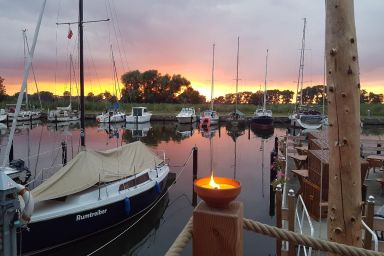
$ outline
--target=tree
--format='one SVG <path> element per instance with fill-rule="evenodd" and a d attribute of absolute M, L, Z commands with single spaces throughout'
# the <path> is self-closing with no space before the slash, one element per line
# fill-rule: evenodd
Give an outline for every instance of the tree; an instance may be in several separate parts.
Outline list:
<path fill-rule="evenodd" d="M 289 90 L 285 90 L 281 92 L 281 100 L 283 104 L 287 104 L 291 103 L 291 102 L 293 98 L 294 92 Z"/>
<path fill-rule="evenodd" d="M 175 75 L 171 76 L 168 74 L 162 75 L 156 70 L 149 70 L 142 73 L 136 69 L 135 71 L 131 71 L 124 74 L 121 79 L 124 86 L 122 93 L 122 102 L 142 102 L 153 103 L 157 102 L 170 103 L 178 102 L 177 98 L 180 93 L 183 92 L 190 87 L 190 81 L 180 75 Z"/>
<path fill-rule="evenodd" d="M 367 103 L 369 102 L 369 98 L 367 94 L 367 91 L 364 89 L 363 88 L 360 92 L 360 103 Z"/>
<path fill-rule="evenodd" d="M 90 102 L 93 101 L 94 101 L 94 95 L 95 97 L 94 93 L 90 92 L 89 92 L 86 97 L 86 100 Z"/>
<path fill-rule="evenodd" d="M 378 104 L 382 103 L 383 101 L 383 94 L 376 94 L 372 92 L 370 92 L 368 97 L 369 101 L 369 103 Z"/>
<path fill-rule="evenodd" d="M 122 75 L 121 79 L 124 86 L 122 90 L 122 101 L 127 103 L 130 102 L 142 102 L 143 88 L 141 80 L 141 73 L 137 70 L 133 71 L 131 71 L 126 73 Z"/>
<path fill-rule="evenodd" d="M 3 79 L 0 75 L 0 100 L 4 100 L 5 99 L 7 95 L 6 94 L 6 90 L 5 86 L 3 82 L 4 82 L 4 77 Z"/>
<path fill-rule="evenodd" d="M 252 94 L 249 100 L 249 104 L 258 105 L 263 105 L 263 92 L 261 91 L 257 91 L 257 92 Z"/>
<path fill-rule="evenodd" d="M 180 103 L 182 103 L 187 104 L 185 103 L 193 104 L 197 104 L 206 102 L 206 97 L 202 95 L 200 95 L 200 93 L 192 88 L 193 87 L 188 87 L 188 88 L 184 90 L 185 91 L 178 96 L 177 97 L 177 101 Z"/>

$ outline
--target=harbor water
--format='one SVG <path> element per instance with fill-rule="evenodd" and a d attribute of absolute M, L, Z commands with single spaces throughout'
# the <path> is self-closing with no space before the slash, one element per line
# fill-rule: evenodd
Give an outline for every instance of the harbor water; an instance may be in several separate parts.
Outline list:
<path fill-rule="evenodd" d="M 249 129 L 247 125 L 235 127 L 226 127 L 225 124 L 211 130 L 201 131 L 195 126 L 178 124 L 174 122 L 153 122 L 142 125 L 100 125 L 91 122 L 86 125 L 86 147 L 96 150 L 105 150 L 133 141 L 140 140 L 161 156 L 165 153 L 167 162 L 176 176 L 175 183 L 170 185 L 168 193 L 144 216 L 133 223 L 129 223 L 103 231 L 98 234 L 69 245 L 47 252 L 41 255 L 164 255 L 191 216 L 194 208 L 192 164 L 191 152 L 193 147 L 198 147 L 198 177 L 211 175 L 211 165 L 216 176 L 235 178 L 241 182 L 242 190 L 238 200 L 244 203 L 244 217 L 256 220 L 274 226 L 275 220 L 271 210 L 270 185 L 270 153 L 273 149 L 275 137 L 286 135 L 287 128 L 282 127 L 266 133 Z M 14 159 L 22 158 L 32 173 L 30 187 L 32 188 L 54 173 L 62 163 L 62 142 L 66 142 L 68 161 L 79 152 L 79 124 L 60 125 L 40 123 L 26 124 L 17 128 L 14 144 Z M 275 255 L 275 239 L 244 231 L 244 255 Z M 0 160 L 4 158 L 5 147 L 8 137 L 8 131 L 3 128 L 0 138 Z M 381 136 L 384 132 L 378 128 L 371 130 L 363 130 L 363 136 Z M 191 255 L 191 242 L 184 251 L 182 255 Z"/>

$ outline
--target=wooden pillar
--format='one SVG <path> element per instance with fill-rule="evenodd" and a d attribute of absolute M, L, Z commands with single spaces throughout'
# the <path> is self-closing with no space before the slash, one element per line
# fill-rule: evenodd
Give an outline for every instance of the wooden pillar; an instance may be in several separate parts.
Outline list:
<path fill-rule="evenodd" d="M 275 196 L 276 196 L 275 200 L 275 204 L 276 222 L 276 227 L 278 228 L 282 228 L 282 188 L 280 184 L 278 184 L 276 189 Z M 282 242 L 281 240 L 276 238 L 276 254 L 277 256 L 281 256 L 282 254 Z"/>
<path fill-rule="evenodd" d="M 290 231 L 294 231 L 295 225 L 295 193 L 293 189 L 290 189 L 288 193 L 288 230 Z M 294 256 L 296 255 L 295 250 L 295 243 L 289 241 L 288 255 L 290 256 Z"/>
<path fill-rule="evenodd" d="M 193 255 L 196 256 L 238 256 L 243 255 L 243 204 L 240 202 L 231 202 L 227 208 L 220 209 L 209 207 L 203 200 L 195 209 L 193 213 Z"/>
<path fill-rule="evenodd" d="M 360 133 L 360 106 L 359 101 L 360 89 L 357 45 L 354 16 L 354 0 L 326 0 L 326 36 L 325 49 L 326 61 L 329 126 L 328 130 L 329 148 L 329 178 L 328 223 L 328 237 L 330 241 L 342 243 L 362 248 L 361 229 L 361 179 L 359 143 Z"/>
<path fill-rule="evenodd" d="M 365 222 L 369 228 L 373 228 L 374 213 L 374 209 L 375 201 L 373 196 L 369 196 L 366 207 Z M 372 237 L 371 233 L 366 231 L 365 234 L 364 248 L 367 249 L 371 250 L 372 241 Z"/>

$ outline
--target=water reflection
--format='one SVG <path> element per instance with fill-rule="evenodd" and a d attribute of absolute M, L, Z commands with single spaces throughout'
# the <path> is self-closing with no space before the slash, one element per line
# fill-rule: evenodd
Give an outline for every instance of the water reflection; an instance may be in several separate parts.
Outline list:
<path fill-rule="evenodd" d="M 245 134 L 245 130 L 247 126 L 248 125 L 244 122 L 240 122 L 236 125 L 231 124 L 233 123 L 227 122 L 226 127 L 227 134 L 231 137 L 233 141 L 236 141 L 238 137 L 243 136 L 241 135 Z"/>
<path fill-rule="evenodd" d="M 191 203 L 201 200 L 193 197 L 192 190 L 193 173 L 192 166 L 192 159 L 185 165 L 193 147 L 198 147 L 198 168 L 196 177 L 208 176 L 213 167 L 218 176 L 234 177 L 242 183 L 242 191 L 237 200 L 244 202 L 244 216 L 268 224 L 274 224 L 274 218 L 269 216 L 269 195 L 270 153 L 273 147 L 273 136 L 286 135 L 286 128 L 277 128 L 267 132 L 250 129 L 248 125 L 238 127 L 218 126 L 205 130 L 201 130 L 194 127 L 182 127 L 174 122 L 152 122 L 149 127 L 141 129 L 141 134 L 146 136 L 138 137 L 131 131 L 140 131 L 139 127 L 128 128 L 117 126 L 99 126 L 95 121 L 86 123 L 86 147 L 96 150 L 104 150 L 113 148 L 119 145 L 138 140 L 150 146 L 156 152 L 166 152 L 172 172 L 180 174 L 179 178 L 169 193 L 170 205 L 166 202 L 163 208 L 140 224 L 134 229 L 117 241 L 112 243 L 95 255 L 163 255 L 167 250 L 184 226 L 192 214 L 193 210 Z M 45 179 L 54 172 L 53 168 L 61 165 L 61 149 L 60 144 L 63 140 L 67 143 L 68 161 L 75 156 L 79 150 L 80 133 L 77 125 L 68 127 L 70 134 L 66 134 L 58 129 L 47 129 L 44 124 L 33 128 L 20 128 L 14 142 L 15 158 L 23 159 L 32 172 L 32 178 Z M 264 236 L 256 236 L 252 233 L 244 233 L 244 255 L 266 255 L 275 253 L 275 240 Z M 114 237 L 125 228 L 119 227 L 115 230 L 106 232 L 104 237 L 91 238 L 77 246 L 70 246 L 62 255 L 72 254 L 76 250 L 76 254 L 85 255 Z M 0 142 L 1 146 L 6 144 L 9 129 L 4 129 L 7 133 L 0 136 Z M 4 158 L 4 150 L 0 149 L 0 161 Z M 182 136 L 181 132 L 191 132 L 186 136 Z M 185 254 L 189 255 L 188 248 Z"/>
<path fill-rule="evenodd" d="M 215 136 L 216 132 L 219 130 L 220 126 L 218 126 L 214 125 L 216 126 L 212 126 L 204 127 L 200 128 L 200 134 L 205 138 L 209 138 L 209 139 Z"/>
<path fill-rule="evenodd" d="M 252 131 L 256 136 L 257 137 L 264 139 L 267 139 L 273 136 L 274 134 L 274 127 L 268 126 L 264 127 L 255 125 L 251 125 L 251 129 Z"/>
<path fill-rule="evenodd" d="M 197 126 L 197 124 L 195 121 L 194 123 L 184 124 L 182 124 L 178 123 L 176 127 L 176 131 L 177 135 L 182 137 L 183 138 L 189 137 L 193 135 L 195 130 Z"/>
<path fill-rule="evenodd" d="M 139 139 L 147 136 L 150 129 L 152 128 L 150 122 L 146 122 L 148 123 L 127 123 L 125 129 L 130 131 L 132 136 L 132 138 Z"/>
<path fill-rule="evenodd" d="M 52 132 L 58 131 L 63 132 L 67 132 L 69 133 L 71 129 L 80 128 L 80 122 L 78 121 L 68 121 L 66 122 L 48 123 L 47 124 L 47 129 Z"/>

